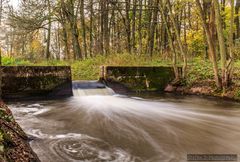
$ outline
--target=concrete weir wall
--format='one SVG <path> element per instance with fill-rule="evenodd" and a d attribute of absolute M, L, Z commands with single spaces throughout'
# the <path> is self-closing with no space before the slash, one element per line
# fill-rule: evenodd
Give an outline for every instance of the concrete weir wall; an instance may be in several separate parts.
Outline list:
<path fill-rule="evenodd" d="M 71 68 L 67 66 L 11 66 L 2 67 L 3 74 L 2 83 L 2 87 L 3 99 L 21 99 L 44 98 L 52 98 L 65 97 L 72 96 L 72 85 L 71 72 Z"/>
<path fill-rule="evenodd" d="M 129 89 L 133 91 L 162 91 L 167 85 L 169 83 L 174 80 L 175 76 L 173 67 L 168 67 L 146 66 L 102 66 L 101 69 L 101 78 L 105 80 L 109 85 L 114 84 L 120 84 Z M 181 68 L 179 68 L 179 72 L 181 72 Z M 109 86 L 114 89 L 114 86 Z"/>

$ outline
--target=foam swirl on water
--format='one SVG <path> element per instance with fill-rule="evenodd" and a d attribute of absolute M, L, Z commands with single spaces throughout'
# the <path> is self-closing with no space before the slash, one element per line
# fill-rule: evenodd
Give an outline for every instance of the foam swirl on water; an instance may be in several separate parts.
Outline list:
<path fill-rule="evenodd" d="M 69 160 L 72 159 L 76 160 L 103 161 L 135 161 L 135 158 L 131 157 L 132 156 L 128 153 L 120 149 L 115 148 L 111 148 L 108 144 L 100 140 L 87 137 L 83 137 L 85 138 L 69 138 L 59 139 L 55 140 L 50 143 L 51 146 L 50 146 L 57 155 L 63 157 L 61 158 L 66 158 L 67 156 Z"/>
<path fill-rule="evenodd" d="M 30 135 L 39 139 L 47 141 L 48 142 L 44 142 L 46 148 L 50 149 L 50 152 L 54 154 L 55 156 L 59 158 L 64 159 L 67 161 L 89 161 L 93 162 L 106 161 L 113 161 L 120 162 L 125 161 L 129 162 L 142 161 L 140 158 L 132 156 L 131 154 L 119 148 L 116 148 L 112 147 L 107 143 L 99 139 L 88 136 L 87 135 L 71 133 L 68 134 L 50 135 L 42 133 L 40 130 L 29 130 L 29 135 Z M 43 149 L 45 148 L 40 148 Z"/>

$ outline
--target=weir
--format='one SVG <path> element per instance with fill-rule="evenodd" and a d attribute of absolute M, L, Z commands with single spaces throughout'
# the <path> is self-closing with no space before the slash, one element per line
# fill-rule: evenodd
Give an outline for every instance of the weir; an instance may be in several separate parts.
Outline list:
<path fill-rule="evenodd" d="M 83 96 L 100 95 L 114 95 L 115 93 L 112 89 L 107 87 L 107 86 L 102 83 L 101 83 L 98 81 L 73 81 L 73 95 L 76 96 Z"/>
<path fill-rule="evenodd" d="M 105 81 L 109 87 L 113 88 L 114 90 L 121 91 L 119 92 L 124 91 L 124 88 L 133 91 L 137 92 L 144 91 L 163 91 L 167 85 L 168 84 L 175 79 L 174 67 L 152 66 L 102 66 L 101 69 L 101 79 Z M 183 73 L 182 72 L 182 68 L 178 67 L 179 74 Z"/>
<path fill-rule="evenodd" d="M 3 99 L 8 100 L 38 99 L 52 99 L 75 96 L 90 95 L 113 95 L 114 91 L 120 94 L 125 94 L 131 91 L 137 92 L 142 91 L 162 91 L 166 86 L 170 82 L 175 78 L 174 71 L 172 67 L 149 67 L 145 66 L 139 67 L 133 66 L 129 67 L 125 66 L 102 66 L 101 69 L 100 81 L 72 81 L 71 74 L 71 68 L 68 66 L 2 66 L 3 76 L 3 82 L 2 87 Z M 179 68 L 180 73 L 182 68 Z"/>
<path fill-rule="evenodd" d="M 8 100 L 34 99 L 43 98 L 53 98 L 68 97 L 72 96 L 72 85 L 71 72 L 71 68 L 67 66 L 2 66 L 2 73 L 3 71 L 2 80 L 2 91 L 3 99 Z"/>

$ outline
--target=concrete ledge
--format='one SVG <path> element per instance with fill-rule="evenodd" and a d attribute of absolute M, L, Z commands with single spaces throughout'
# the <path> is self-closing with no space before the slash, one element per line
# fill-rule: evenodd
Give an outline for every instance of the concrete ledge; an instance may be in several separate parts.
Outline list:
<path fill-rule="evenodd" d="M 3 76 L 3 81 L 2 85 L 3 99 L 11 99 L 11 100 L 39 98 L 52 98 L 65 97 L 72 96 L 72 85 L 71 72 L 71 68 L 67 66 L 11 66 L 2 66 Z"/>
<path fill-rule="evenodd" d="M 101 78 L 110 84 L 113 83 L 117 83 L 122 85 L 122 87 L 125 87 L 133 91 L 163 91 L 167 84 L 174 80 L 175 76 L 173 67 L 167 67 L 147 66 L 102 66 L 101 69 Z M 179 68 L 179 72 L 181 73 L 181 68 Z M 114 87 L 110 87 L 113 88 L 114 90 Z"/>

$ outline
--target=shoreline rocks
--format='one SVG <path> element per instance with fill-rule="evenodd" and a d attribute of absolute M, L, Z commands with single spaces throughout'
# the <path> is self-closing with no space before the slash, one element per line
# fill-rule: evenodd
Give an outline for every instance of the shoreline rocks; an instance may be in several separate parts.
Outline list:
<path fill-rule="evenodd" d="M 37 156 L 33 151 L 30 146 L 28 137 L 15 120 L 10 110 L 7 106 L 7 105 L 0 101 L 0 161 L 3 162 L 10 162 L 8 161 L 15 162 L 40 162 L 39 158 Z"/>

